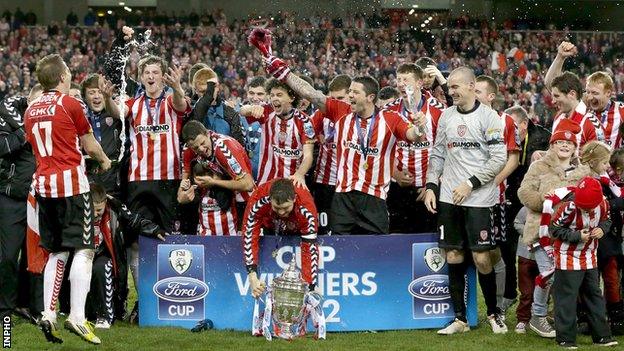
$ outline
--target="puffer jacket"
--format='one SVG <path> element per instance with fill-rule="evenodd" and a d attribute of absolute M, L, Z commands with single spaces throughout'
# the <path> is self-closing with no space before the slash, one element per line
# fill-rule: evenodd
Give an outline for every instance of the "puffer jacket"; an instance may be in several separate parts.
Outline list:
<path fill-rule="evenodd" d="M 531 164 L 522 182 L 518 191 L 518 197 L 522 204 L 528 208 L 527 217 L 522 238 L 524 244 L 531 245 L 539 240 L 538 232 L 540 224 L 541 214 L 544 200 L 544 196 L 556 188 L 568 186 L 574 186 L 585 176 L 590 175 L 591 171 L 586 165 L 579 164 L 578 158 L 574 156 L 571 162 L 571 166 L 575 168 L 566 175 L 565 169 L 557 164 L 557 156 L 553 149 L 549 149 L 543 157 Z"/>

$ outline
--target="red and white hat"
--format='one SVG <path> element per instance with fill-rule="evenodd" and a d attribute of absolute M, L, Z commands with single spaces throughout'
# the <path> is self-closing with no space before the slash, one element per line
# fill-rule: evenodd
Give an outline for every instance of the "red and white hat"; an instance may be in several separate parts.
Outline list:
<path fill-rule="evenodd" d="M 576 134 L 581 133 L 581 128 L 579 124 L 569 119 L 563 118 L 559 123 L 556 129 L 553 133 L 550 139 L 550 145 L 556 141 L 561 140 L 565 140 L 573 142 L 578 147 L 577 143 Z"/>
<path fill-rule="evenodd" d="M 574 202 L 577 208 L 586 210 L 590 210 L 595 208 L 600 205 L 603 199 L 602 187 L 599 181 L 592 177 L 587 176 L 582 179 L 577 186 L 575 192 Z"/>

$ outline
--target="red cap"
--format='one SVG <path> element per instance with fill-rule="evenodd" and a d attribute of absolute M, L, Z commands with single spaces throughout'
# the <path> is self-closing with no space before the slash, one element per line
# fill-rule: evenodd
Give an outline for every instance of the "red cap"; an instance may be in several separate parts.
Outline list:
<path fill-rule="evenodd" d="M 551 144 L 558 140 L 565 140 L 573 142 L 578 147 L 577 143 L 576 134 L 581 133 L 581 128 L 579 124 L 567 118 L 563 118 L 559 123 L 556 129 L 553 133 L 550 139 L 550 144 Z"/>
<path fill-rule="evenodd" d="M 600 183 L 597 179 L 587 176 L 582 179 L 577 186 L 575 191 L 575 195 L 574 202 L 577 208 L 586 210 L 590 210 L 599 206 L 603 199 L 602 187 Z"/>

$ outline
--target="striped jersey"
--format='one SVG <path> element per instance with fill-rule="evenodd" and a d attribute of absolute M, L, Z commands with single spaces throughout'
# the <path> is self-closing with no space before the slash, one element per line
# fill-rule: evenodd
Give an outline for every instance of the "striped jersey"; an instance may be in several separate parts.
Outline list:
<path fill-rule="evenodd" d="M 36 192 L 39 196 L 49 198 L 58 198 L 69 197 L 89 192 L 89 184 L 86 174 L 84 159 L 78 138 L 93 131 L 84 113 L 83 107 L 79 101 L 68 95 L 53 90 L 44 92 L 38 99 L 34 100 L 25 112 L 24 127 L 27 140 L 32 146 L 36 161 L 36 169 L 33 178 L 33 185 Z"/>
<path fill-rule="evenodd" d="M 294 109 L 290 112 L 286 118 L 281 118 L 275 113 L 271 105 L 265 104 L 264 114 L 259 120 L 252 117 L 247 117 L 249 124 L 257 120 L 262 126 L 261 132 L 260 149 L 260 157 L 258 175 L 258 184 L 263 184 L 273 179 L 282 177 L 286 178 L 294 174 L 300 165 L 303 158 L 303 145 L 310 143 L 314 143 L 315 137 L 314 128 L 309 118 L 306 114 Z"/>
<path fill-rule="evenodd" d="M 624 113 L 624 103 L 617 101 L 610 100 L 605 110 L 601 112 L 591 111 L 589 113 L 593 114 L 594 118 L 600 123 L 601 131 L 604 136 L 604 142 L 611 146 L 614 150 L 622 147 L 623 143 L 621 135 L 619 131 L 621 127 Z"/>
<path fill-rule="evenodd" d="M 306 282 L 316 284 L 318 271 L 319 248 L 317 244 L 318 222 L 318 215 L 314 201 L 309 191 L 300 187 L 295 187 L 296 197 L 292 210 L 287 218 L 280 218 L 272 209 L 269 193 L 273 180 L 259 186 L 253 193 L 247 204 L 244 216 L 243 229 L 243 249 L 245 265 L 249 267 L 258 265 L 259 255 L 259 241 L 263 228 L 274 230 L 276 235 L 301 235 L 301 267 L 303 278 Z"/>
<path fill-rule="evenodd" d="M 129 163 L 129 181 L 177 180 L 181 178 L 180 167 L 180 144 L 179 135 L 181 131 L 183 116 L 191 110 L 187 102 L 186 111 L 178 111 L 173 107 L 173 95 L 165 96 L 164 91 L 159 98 L 154 99 L 147 97 L 145 93 L 126 101 L 127 111 L 126 117 L 129 121 L 130 156 Z"/>
<path fill-rule="evenodd" d="M 235 203 L 233 200 L 230 207 L 227 211 L 222 210 L 217 201 L 217 200 L 211 197 L 211 192 L 203 189 L 201 193 L 201 200 L 199 206 L 199 221 L 197 235 L 204 236 L 212 235 L 219 236 L 237 236 L 237 230 L 236 225 L 237 221 L 237 215 Z"/>
<path fill-rule="evenodd" d="M 319 145 L 319 149 L 314 178 L 316 183 L 335 186 L 337 181 L 337 157 L 336 152 L 337 148 L 336 139 L 336 132 L 334 124 L 330 119 L 325 118 L 325 114 L 318 109 L 312 116 L 312 120 Z"/>
<path fill-rule="evenodd" d="M 567 118 L 579 124 L 581 128 L 581 132 L 576 135 L 577 140 L 578 150 L 588 142 L 594 140 L 603 140 L 603 138 L 598 138 L 596 127 L 595 123 L 591 121 L 595 119 L 591 113 L 587 113 L 587 107 L 581 100 L 569 118 L 566 113 L 562 113 L 553 121 L 552 132 L 554 132 L 561 120 Z"/>
<path fill-rule="evenodd" d="M 597 257 L 598 239 L 590 239 L 584 243 L 581 241 L 574 243 L 555 238 L 553 243 L 555 267 L 562 270 L 584 270 L 597 268 Z M 607 200 L 603 199 L 600 205 L 596 207 L 593 211 L 584 211 L 577 208 L 572 201 L 562 203 L 555 215 L 552 222 L 554 227 L 565 227 L 577 231 L 584 229 L 589 229 L 590 231 L 598 226 L 601 221 L 609 220 L 610 216 L 609 205 Z"/>
<path fill-rule="evenodd" d="M 326 117 L 334 122 L 336 130 L 337 155 L 337 183 L 336 192 L 343 192 L 358 191 L 386 200 L 387 194 L 395 161 L 394 153 L 397 140 L 406 140 L 409 126 L 397 113 L 389 110 L 375 110 L 373 116 L 368 118 L 362 118 L 351 111 L 351 105 L 329 97 L 326 101 Z"/>
<path fill-rule="evenodd" d="M 397 161 L 396 167 L 397 171 L 401 172 L 405 171 L 414 178 L 413 186 L 418 187 L 423 187 L 426 183 L 426 177 L 429 155 L 435 139 L 437 131 L 438 121 L 445 106 L 429 94 L 428 98 L 423 92 L 419 105 L 417 109 L 425 115 L 426 119 L 425 131 L 426 139 L 418 142 L 398 141 L 397 143 L 395 156 Z M 399 98 L 393 102 L 388 104 L 383 108 L 396 112 L 408 123 L 411 121 L 410 114 L 403 98 Z"/>
<path fill-rule="evenodd" d="M 517 127 L 513 119 L 510 115 L 503 112 L 499 112 L 499 115 L 504 123 L 504 131 L 503 136 L 505 145 L 507 149 L 507 153 L 516 152 L 520 152 L 520 146 L 521 142 Z M 507 188 L 507 181 L 505 178 L 499 185 L 499 203 L 503 205 L 506 201 L 505 193 Z"/>

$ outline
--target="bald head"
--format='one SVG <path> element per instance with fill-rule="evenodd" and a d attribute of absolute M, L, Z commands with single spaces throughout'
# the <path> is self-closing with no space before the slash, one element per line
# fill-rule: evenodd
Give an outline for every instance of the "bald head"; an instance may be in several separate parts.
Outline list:
<path fill-rule="evenodd" d="M 449 93 L 453 100 L 453 104 L 459 107 L 459 109 L 467 111 L 473 108 L 476 99 L 475 86 L 475 76 L 473 70 L 467 67 L 459 67 L 451 72 L 448 78 L 448 83 Z"/>
<path fill-rule="evenodd" d="M 448 79 L 449 79 L 450 81 L 451 77 L 456 77 L 454 78 L 459 79 L 463 82 L 467 84 L 472 83 L 470 82 L 474 83 L 476 79 L 474 72 L 471 68 L 464 66 L 457 68 L 451 72 Z"/>

